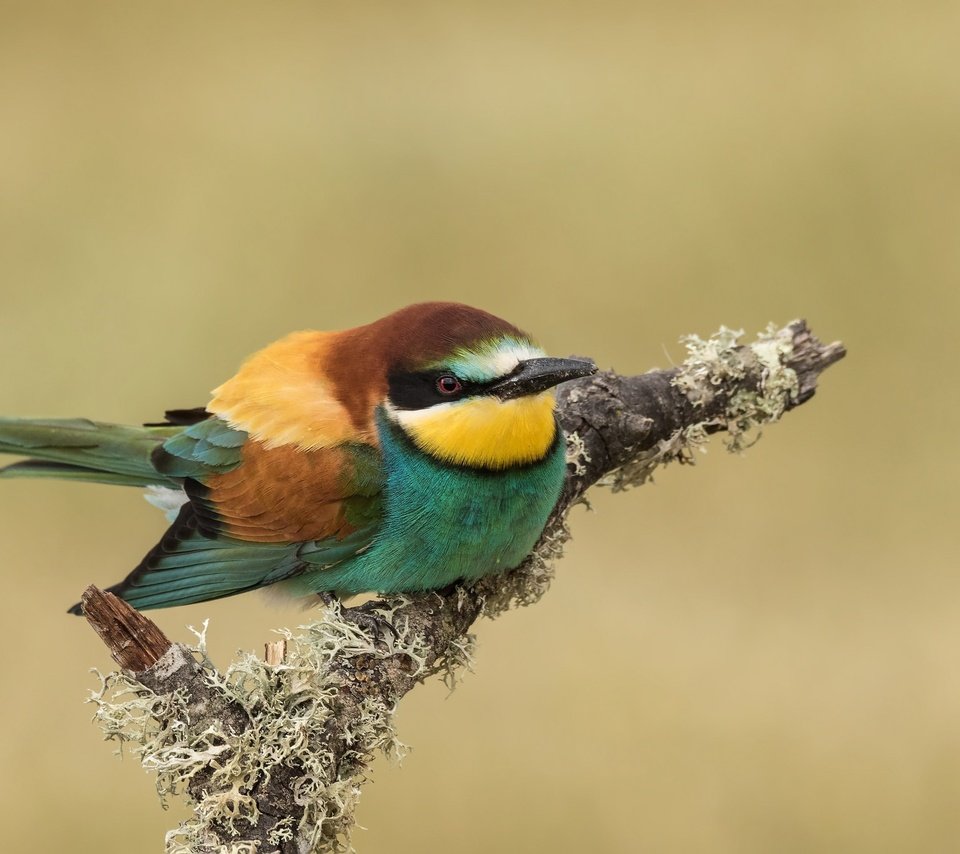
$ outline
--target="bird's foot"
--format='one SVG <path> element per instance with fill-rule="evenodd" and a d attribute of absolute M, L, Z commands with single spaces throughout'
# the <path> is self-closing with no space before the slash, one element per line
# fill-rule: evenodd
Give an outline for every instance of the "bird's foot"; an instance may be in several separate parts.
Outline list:
<path fill-rule="evenodd" d="M 342 614 L 343 619 L 356 625 L 373 643 L 382 642 L 390 645 L 390 639 L 386 636 L 389 634 L 393 636 L 392 640 L 396 641 L 398 637 L 397 631 L 391 623 L 383 617 L 373 612 L 365 610 L 361 607 L 343 609 Z"/>
<path fill-rule="evenodd" d="M 342 601 L 334 592 L 324 591 L 317 594 L 328 610 L 335 611 L 339 609 L 340 619 L 354 625 L 374 643 L 381 642 L 387 643 L 387 633 L 393 635 L 393 640 L 397 640 L 399 636 L 393 625 L 384 617 L 361 606 L 353 607 L 345 607 Z"/>
<path fill-rule="evenodd" d="M 341 604 L 341 600 L 332 591 L 324 591 L 317 593 L 317 595 L 327 609 L 333 610 L 336 606 Z"/>

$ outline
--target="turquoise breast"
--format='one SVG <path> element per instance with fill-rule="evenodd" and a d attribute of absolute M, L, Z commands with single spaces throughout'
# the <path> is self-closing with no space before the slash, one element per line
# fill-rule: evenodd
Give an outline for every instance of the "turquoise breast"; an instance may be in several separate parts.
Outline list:
<path fill-rule="evenodd" d="M 542 461 L 502 471 L 463 468 L 440 463 L 417 449 L 400 429 L 378 409 L 377 424 L 386 475 L 383 519 L 370 546 L 362 553 L 320 574 L 324 588 L 347 594 L 366 591 L 397 592 L 441 588 L 459 580 L 473 580 L 487 574 L 514 568 L 530 553 L 560 495 L 565 473 L 565 443 L 559 427 L 553 445 Z"/>

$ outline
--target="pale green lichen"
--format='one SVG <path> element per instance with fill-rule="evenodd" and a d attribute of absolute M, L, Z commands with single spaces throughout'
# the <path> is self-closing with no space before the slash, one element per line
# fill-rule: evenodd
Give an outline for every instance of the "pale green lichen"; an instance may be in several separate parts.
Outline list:
<path fill-rule="evenodd" d="M 706 441 L 707 436 L 700 424 L 677 432 L 667 439 L 659 441 L 654 448 L 637 454 L 631 461 L 617 469 L 598 481 L 598 485 L 607 486 L 615 493 L 640 486 L 653 480 L 654 471 L 664 464 L 675 461 L 684 464 L 694 464 L 694 451 L 706 452 L 702 446 Z"/>
<path fill-rule="evenodd" d="M 460 683 L 467 673 L 473 673 L 473 668 L 476 638 L 471 632 L 453 640 L 441 660 L 442 664 L 441 677 L 448 690 L 452 692 Z"/>
<path fill-rule="evenodd" d="M 566 463 L 572 467 L 572 472 L 576 477 L 583 474 L 587 471 L 585 463 L 590 462 L 590 457 L 587 453 L 585 444 L 582 437 L 578 434 L 574 433 L 567 436 L 566 449 Z"/>
<path fill-rule="evenodd" d="M 710 427 L 719 427 L 726 432 L 725 443 L 729 451 L 741 452 L 760 439 L 760 426 L 780 419 L 789 401 L 796 398 L 799 383 L 795 372 L 784 363 L 792 351 L 793 335 L 790 327 L 781 330 L 771 323 L 753 344 L 742 347 L 738 343 L 744 332 L 722 326 L 718 332 L 706 339 L 691 334 L 680 339 L 687 349 L 687 357 L 673 382 L 696 407 L 707 407 L 720 391 L 742 380 L 760 366 L 760 383 L 756 390 L 742 389 L 730 396 L 721 415 L 686 426 L 652 448 L 636 455 L 633 460 L 602 478 L 598 483 L 619 491 L 642 485 L 651 480 L 656 469 L 667 463 L 695 464 L 697 453 L 706 454 Z"/>
<path fill-rule="evenodd" d="M 688 447 L 702 449 L 706 441 L 706 426 L 720 426 L 726 433 L 725 444 L 731 452 L 741 452 L 760 439 L 760 426 L 779 420 L 790 401 L 795 399 L 798 391 L 797 373 L 785 364 L 793 346 L 793 333 L 790 327 L 780 329 L 770 323 L 752 344 L 740 348 L 738 341 L 744 332 L 723 327 L 707 340 L 694 335 L 683 337 L 688 354 L 674 383 L 695 406 L 704 406 L 713 400 L 717 389 L 746 377 L 750 371 L 760 368 L 760 381 L 756 390 L 742 388 L 729 397 L 721 415 L 687 428 L 679 440 Z"/>
<path fill-rule="evenodd" d="M 399 623 L 397 633 L 378 647 L 354 624 L 341 618 L 339 604 L 332 605 L 323 618 L 300 627 L 298 633 L 281 632 L 288 642 L 283 664 L 269 665 L 250 653 L 243 653 L 222 676 L 206 663 L 203 675 L 247 711 L 251 725 L 239 734 L 227 732 L 217 723 L 191 723 L 188 699 L 179 691 L 165 695 L 154 694 L 125 673 L 98 674 L 102 684 L 89 698 L 96 706 L 95 718 L 108 738 L 130 747 L 146 769 L 154 771 L 162 803 L 173 794 L 183 795 L 194 808 L 194 816 L 167 835 L 167 854 L 189 854 L 211 850 L 209 840 L 225 831 L 239 837 L 260 818 L 252 793 L 255 783 L 268 781 L 276 770 L 295 766 L 299 772 L 293 787 L 293 800 L 304 808 L 302 821 L 283 820 L 272 829 L 274 841 L 295 837 L 302 851 L 350 852 L 350 831 L 367 760 L 378 751 L 397 761 L 406 753 L 392 725 L 394 709 L 367 697 L 343 734 L 353 761 L 336 763 L 329 751 L 319 749 L 330 714 L 330 703 L 340 684 L 331 671 L 330 663 L 362 655 L 380 658 L 403 653 L 421 669 L 427 657 L 426 641 Z M 206 660 L 203 634 L 198 632 L 199 641 L 192 651 L 202 663 Z M 255 850 L 239 843 L 216 850 L 242 852 Z M 201 774 L 202 793 L 188 787 Z M 453 656 L 468 656 L 467 646 L 460 646 Z M 342 777 L 330 777 L 337 766 Z"/>
<path fill-rule="evenodd" d="M 721 325 L 718 332 L 706 339 L 693 334 L 683 336 L 680 340 L 687 350 L 687 357 L 678 376 L 674 380 L 674 385 L 683 391 L 694 405 L 704 405 L 712 399 L 715 389 L 727 382 L 740 380 L 746 375 L 746 367 L 737 346 L 738 339 L 744 335 L 743 330 L 733 330 Z"/>

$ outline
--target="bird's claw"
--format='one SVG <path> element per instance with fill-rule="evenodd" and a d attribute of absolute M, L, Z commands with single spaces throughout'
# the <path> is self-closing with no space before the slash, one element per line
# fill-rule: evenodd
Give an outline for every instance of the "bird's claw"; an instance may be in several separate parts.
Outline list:
<path fill-rule="evenodd" d="M 398 639 L 397 631 L 389 621 L 375 614 L 356 608 L 350 608 L 343 612 L 342 617 L 355 625 L 374 642 L 387 640 L 384 633 L 388 632 L 393 635 L 393 641 Z"/>
<path fill-rule="evenodd" d="M 324 606 L 329 609 L 333 609 L 336 605 L 340 604 L 340 600 L 332 591 L 322 591 L 317 594 L 319 599 L 323 602 Z"/>

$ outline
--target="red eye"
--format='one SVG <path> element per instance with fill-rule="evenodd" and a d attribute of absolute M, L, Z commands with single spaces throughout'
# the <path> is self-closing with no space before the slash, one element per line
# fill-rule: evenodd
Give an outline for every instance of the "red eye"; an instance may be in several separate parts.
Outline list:
<path fill-rule="evenodd" d="M 457 393 L 462 389 L 462 385 L 460 381 L 456 376 L 450 375 L 443 375 L 437 379 L 436 384 L 437 391 L 445 395 L 451 395 Z"/>

